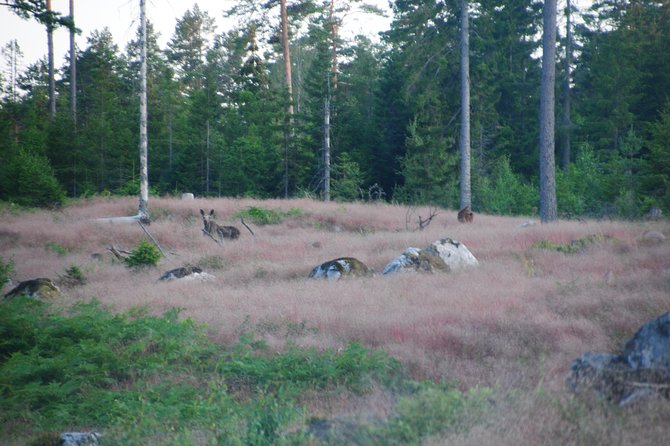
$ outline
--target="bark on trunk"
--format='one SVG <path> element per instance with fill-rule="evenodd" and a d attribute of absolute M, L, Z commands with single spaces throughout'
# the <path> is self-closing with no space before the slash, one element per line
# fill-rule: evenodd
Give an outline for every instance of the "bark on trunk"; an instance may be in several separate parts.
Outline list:
<path fill-rule="evenodd" d="M 568 170 L 571 158 L 571 128 L 572 126 L 570 114 L 571 108 L 571 92 L 570 81 L 572 57 L 572 41 L 571 18 L 571 0 L 567 0 L 566 11 L 566 47 L 565 70 L 564 86 L 563 109 L 563 138 L 562 157 L 561 166 L 564 172 Z"/>
<path fill-rule="evenodd" d="M 542 223 L 555 221 L 557 217 L 556 186 L 555 181 L 555 118 L 554 114 L 555 96 L 554 92 L 555 84 L 556 24 L 556 0 L 545 0 L 544 6 L 543 31 L 543 45 L 542 68 L 540 99 L 540 216 Z"/>
<path fill-rule="evenodd" d="M 55 117 L 56 110 L 55 93 L 55 84 L 54 61 L 53 32 L 53 24 L 49 22 L 47 26 L 48 60 L 49 93 L 49 112 L 52 119 Z M 51 4 L 51 0 L 47 0 L 46 3 L 47 11 L 50 13 L 52 9 Z"/>
<path fill-rule="evenodd" d="M 77 89 L 76 78 L 77 74 L 76 67 L 76 55 L 75 32 L 74 28 L 70 29 L 70 105 L 71 115 L 75 132 L 77 127 Z M 70 17 L 72 21 L 72 25 L 74 26 L 74 0 L 69 0 L 69 7 Z"/>
<path fill-rule="evenodd" d="M 324 103 L 324 157 L 323 200 L 327 202 L 330 201 L 330 190 L 331 168 L 330 138 L 330 93 L 328 90 Z"/>
<path fill-rule="evenodd" d="M 470 163 L 471 159 L 470 152 L 470 88 L 469 65 L 469 1 L 463 0 L 461 2 L 461 118 L 460 141 L 460 208 L 471 207 L 471 167 Z"/>
<path fill-rule="evenodd" d="M 139 216 L 148 217 L 148 148 L 147 125 L 147 66 L 146 21 L 145 0 L 140 0 L 141 45 L 140 84 L 140 145 L 139 149 L 140 161 L 140 187 L 139 210 Z"/>

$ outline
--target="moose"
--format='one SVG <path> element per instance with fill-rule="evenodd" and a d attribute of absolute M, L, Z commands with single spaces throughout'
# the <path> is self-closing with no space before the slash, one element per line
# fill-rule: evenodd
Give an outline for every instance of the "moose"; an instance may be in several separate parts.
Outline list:
<path fill-rule="evenodd" d="M 203 209 L 200 209 L 200 213 L 202 217 L 204 226 L 203 232 L 216 240 L 215 235 L 220 239 L 216 242 L 222 242 L 226 239 L 237 239 L 240 235 L 239 229 L 233 226 L 223 226 L 218 224 L 214 221 L 215 217 L 215 212 L 212 208 L 208 215 Z"/>
<path fill-rule="evenodd" d="M 474 214 L 470 209 L 468 206 L 466 206 L 458 212 L 458 221 L 462 223 L 472 223 L 474 218 Z"/>

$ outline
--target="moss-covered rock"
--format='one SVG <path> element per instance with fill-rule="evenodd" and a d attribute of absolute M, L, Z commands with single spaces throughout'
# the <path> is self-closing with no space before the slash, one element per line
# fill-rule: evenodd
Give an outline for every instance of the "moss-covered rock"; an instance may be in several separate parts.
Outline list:
<path fill-rule="evenodd" d="M 63 296 L 60 290 L 50 278 L 38 278 L 22 282 L 8 293 L 5 296 L 6 299 L 11 299 L 20 296 L 25 296 L 39 300 L 49 301 L 53 301 Z"/>
<path fill-rule="evenodd" d="M 373 275 L 373 271 L 358 259 L 351 257 L 342 257 L 326 262 L 325 262 L 312 269 L 309 276 L 311 278 L 325 278 L 331 280 L 337 280 L 343 277 L 351 276 L 356 277 L 368 277 Z"/>

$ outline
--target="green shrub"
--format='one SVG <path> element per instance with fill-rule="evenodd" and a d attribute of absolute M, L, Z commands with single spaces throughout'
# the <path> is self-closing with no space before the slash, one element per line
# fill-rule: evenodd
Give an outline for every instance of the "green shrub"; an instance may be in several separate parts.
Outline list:
<path fill-rule="evenodd" d="M 362 192 L 361 188 L 364 181 L 364 176 L 357 162 L 351 159 L 350 155 L 346 152 L 341 154 L 337 161 L 333 164 L 332 171 L 331 193 L 333 200 L 346 201 L 353 201 L 361 198 Z"/>
<path fill-rule="evenodd" d="M 474 389 L 467 393 L 463 393 L 451 386 L 424 382 L 419 385 L 418 391 L 414 394 L 401 398 L 396 407 L 397 414 L 389 423 L 388 433 L 390 437 L 389 442 L 406 445 L 421 444 L 423 440 L 430 436 L 450 432 L 465 432 L 473 425 L 477 423 L 487 407 L 487 398 L 491 393 L 489 389 Z"/>
<path fill-rule="evenodd" d="M 81 285 L 86 284 L 87 280 L 84 274 L 79 266 L 75 265 L 72 265 L 66 269 L 64 279 L 66 282 L 72 285 Z"/>
<path fill-rule="evenodd" d="M 556 174 L 556 189 L 558 210 L 561 215 L 594 215 L 601 212 L 602 205 L 601 200 L 604 182 L 604 176 L 601 165 L 590 146 L 584 145 L 578 152 L 575 162 L 571 163 L 567 171 L 558 170 Z"/>
<path fill-rule="evenodd" d="M 508 157 L 502 157 L 495 163 L 491 176 L 475 176 L 473 184 L 473 197 L 476 207 L 481 211 L 496 214 L 505 215 L 532 214 L 533 208 L 537 206 L 538 195 L 536 188 L 524 182 L 521 177 L 512 170 Z"/>
<path fill-rule="evenodd" d="M 152 266 L 156 266 L 160 260 L 162 256 L 161 252 L 159 251 L 157 247 L 145 239 L 143 239 L 133 250 L 129 256 L 125 260 L 126 266 L 134 268 Z"/>
<path fill-rule="evenodd" d="M 248 207 L 244 210 L 240 211 L 235 215 L 240 218 L 245 218 L 257 225 L 279 224 L 286 218 L 301 215 L 301 210 L 297 208 L 293 208 L 289 211 L 285 211 L 255 207 Z"/>
<path fill-rule="evenodd" d="M 2 170 L 4 179 L 0 180 L 0 198 L 17 203 L 22 206 L 44 207 L 61 205 L 65 199 L 64 190 L 56 178 L 47 158 L 42 156 L 32 154 L 20 148 L 16 155 L 5 161 L 6 165 Z"/>
<path fill-rule="evenodd" d="M 60 255 L 58 256 L 63 256 L 67 255 L 70 251 L 70 249 L 59 244 L 54 242 L 48 242 L 45 246 L 46 250 L 54 253 Z"/>

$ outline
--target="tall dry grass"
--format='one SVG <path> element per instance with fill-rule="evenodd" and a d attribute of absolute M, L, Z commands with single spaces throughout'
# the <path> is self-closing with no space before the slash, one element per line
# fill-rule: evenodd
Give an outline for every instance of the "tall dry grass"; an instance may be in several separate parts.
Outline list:
<path fill-rule="evenodd" d="M 129 251 L 145 236 L 138 225 L 101 222 L 96 218 L 136 214 L 135 199 L 98 198 L 76 202 L 60 211 L 4 212 L 0 219 L 0 255 L 15 262 L 15 281 L 38 277 L 58 278 L 71 265 L 79 265 L 88 280 L 85 285 L 66 289 L 62 305 L 95 298 L 117 311 L 144 305 L 157 314 L 174 307 L 183 308 L 182 315 L 206 324 L 213 340 L 232 343 L 244 332 L 252 332 L 278 350 L 289 340 L 303 346 L 338 349 L 353 341 L 383 350 L 402 361 L 414 379 L 454 380 L 463 388 L 488 385 L 504 395 L 521 395 L 512 399 L 502 398 L 490 419 L 465 436 L 433 439 L 436 444 L 556 444 L 585 443 L 594 438 L 596 444 L 652 443 L 670 435 L 670 423 L 646 427 L 641 420 L 670 416 L 667 406 L 645 406 L 612 428 L 612 414 L 596 403 L 586 417 L 571 418 L 570 411 L 574 401 L 565 391 L 564 380 L 571 361 L 586 351 L 617 352 L 641 324 L 670 309 L 670 251 L 668 243 L 648 246 L 639 238 L 647 228 L 670 234 L 668 222 L 570 221 L 521 227 L 526 218 L 477 215 L 473 224 L 458 224 L 455 211 L 442 210 L 424 231 L 416 231 L 418 215 L 428 216 L 428 210 L 381 204 L 344 204 L 297 200 L 198 199 L 192 202 L 166 198 L 150 200 L 153 222 L 148 229 L 168 254 L 157 269 L 131 271 L 105 250 L 110 244 Z M 449 274 L 407 274 L 327 282 L 307 279 L 310 270 L 319 263 L 343 256 L 354 256 L 378 272 L 408 246 L 423 247 L 444 236 L 462 241 L 480 261 L 480 267 Z M 383 413 L 390 398 L 373 393 L 368 403 L 331 396 L 326 403 L 318 397 L 305 403 L 323 417 L 363 408 Z M 234 214 L 249 206 L 288 211 L 297 207 L 301 212 L 277 225 L 253 226 L 255 238 L 240 226 Z M 218 245 L 201 233 L 200 208 L 216 210 L 220 224 L 237 224 L 243 232 L 239 240 Z M 205 283 L 156 281 L 162 272 L 187 264 L 198 265 L 217 278 Z M 612 237 L 574 254 L 532 248 L 534 243 L 543 240 L 563 244 L 595 233 Z"/>

